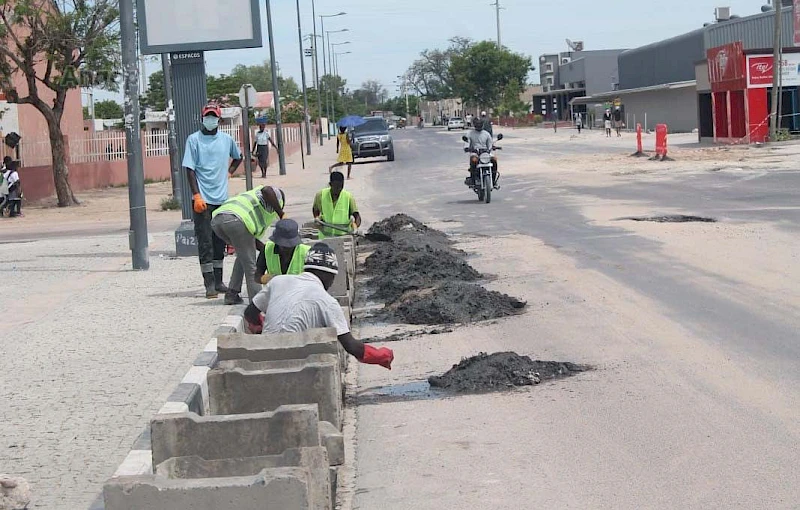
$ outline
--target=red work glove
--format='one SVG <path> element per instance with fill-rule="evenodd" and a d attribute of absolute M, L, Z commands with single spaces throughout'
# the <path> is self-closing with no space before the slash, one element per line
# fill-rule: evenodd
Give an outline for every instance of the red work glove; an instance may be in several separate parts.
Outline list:
<path fill-rule="evenodd" d="M 258 323 L 252 323 L 246 318 L 244 319 L 247 327 L 252 334 L 260 334 L 263 332 L 264 316 L 263 314 L 259 314 L 259 319 Z"/>
<path fill-rule="evenodd" d="M 196 214 L 201 214 L 207 210 L 207 205 L 200 193 L 198 193 L 193 195 L 193 209 Z"/>
<path fill-rule="evenodd" d="M 386 347 L 380 348 L 376 348 L 368 344 L 365 344 L 364 349 L 364 354 L 363 358 L 359 359 L 360 362 L 366 364 L 379 365 L 391 370 L 391 365 L 394 359 L 394 355 L 392 350 Z"/>

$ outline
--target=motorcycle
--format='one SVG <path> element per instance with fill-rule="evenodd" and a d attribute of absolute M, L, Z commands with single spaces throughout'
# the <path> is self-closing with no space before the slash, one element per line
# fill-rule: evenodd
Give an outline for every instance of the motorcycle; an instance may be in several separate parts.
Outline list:
<path fill-rule="evenodd" d="M 493 151 L 502 150 L 502 147 L 493 145 L 492 150 L 480 149 L 477 152 L 473 151 L 470 155 L 470 170 L 473 165 L 473 160 L 476 160 L 474 178 L 471 170 L 470 175 L 464 183 L 473 190 L 478 195 L 478 200 L 487 204 L 491 203 L 492 192 L 495 188 L 492 172 L 493 167 L 492 158 Z M 463 150 L 469 153 L 469 139 L 463 135 L 462 140 L 467 144 Z M 498 133 L 497 140 L 500 141 L 503 139 L 503 135 Z"/>

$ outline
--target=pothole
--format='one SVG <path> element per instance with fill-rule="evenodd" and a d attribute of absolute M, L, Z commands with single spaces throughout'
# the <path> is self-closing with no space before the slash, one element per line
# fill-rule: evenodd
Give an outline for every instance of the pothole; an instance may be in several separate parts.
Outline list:
<path fill-rule="evenodd" d="M 506 390 L 518 387 L 537 385 L 543 382 L 572 376 L 590 370 L 591 367 L 568 362 L 547 361 L 533 360 L 529 357 L 512 352 L 502 352 L 489 355 L 484 353 L 465 359 L 441 376 L 433 376 L 428 379 L 432 388 L 459 393 L 474 393 Z"/>
<path fill-rule="evenodd" d="M 715 218 L 687 215 L 663 215 L 659 216 L 652 216 L 630 217 L 621 218 L 621 220 L 625 220 L 641 222 L 672 223 L 688 223 L 692 222 L 713 223 L 718 222 Z"/>

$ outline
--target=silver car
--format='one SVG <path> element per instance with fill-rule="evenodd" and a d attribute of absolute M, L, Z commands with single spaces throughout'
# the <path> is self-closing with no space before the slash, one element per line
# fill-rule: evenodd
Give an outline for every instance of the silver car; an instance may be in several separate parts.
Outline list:
<path fill-rule="evenodd" d="M 465 120 L 459 117 L 458 117 L 454 117 L 449 119 L 447 126 L 448 131 L 455 129 L 460 129 L 462 130 L 466 128 Z"/>

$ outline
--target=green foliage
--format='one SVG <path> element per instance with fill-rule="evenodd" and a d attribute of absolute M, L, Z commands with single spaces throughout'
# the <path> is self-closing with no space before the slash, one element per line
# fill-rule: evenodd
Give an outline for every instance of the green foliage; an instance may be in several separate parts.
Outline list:
<path fill-rule="evenodd" d="M 84 107 L 82 108 L 83 114 L 83 119 L 86 120 L 91 118 L 90 112 L 88 107 Z"/>
<path fill-rule="evenodd" d="M 409 95 L 409 111 L 406 111 L 406 103 L 405 96 L 401 96 L 389 99 L 383 104 L 381 109 L 394 112 L 396 115 L 407 118 L 416 115 L 419 109 L 418 107 L 419 99 L 417 96 L 413 96 Z"/>
<path fill-rule="evenodd" d="M 166 95 L 164 85 L 164 76 L 163 71 L 159 70 L 150 75 L 148 81 L 148 88 L 144 95 L 140 97 L 140 104 L 143 110 L 146 108 L 156 111 L 165 111 L 167 106 L 166 103 Z"/>
<path fill-rule="evenodd" d="M 470 46 L 462 53 L 452 58 L 450 70 L 454 81 L 454 94 L 461 97 L 467 104 L 489 108 L 498 106 L 503 99 L 509 86 L 521 88 L 526 82 L 527 75 L 532 68 L 532 62 L 530 58 L 499 47 L 493 42 L 485 41 Z M 508 100 L 512 100 L 509 93 Z"/>
<path fill-rule="evenodd" d="M 122 106 L 114 100 L 105 100 L 103 101 L 95 102 L 95 119 L 120 119 L 124 117 L 124 112 Z"/>
<path fill-rule="evenodd" d="M 519 96 L 523 93 L 523 88 L 519 82 L 513 79 L 504 90 L 501 102 L 499 106 L 499 111 L 501 115 L 508 116 L 512 114 L 517 115 L 527 113 L 529 110 L 528 104 L 521 100 Z"/>
<path fill-rule="evenodd" d="M 181 207 L 179 200 L 175 196 L 169 195 L 171 196 L 166 197 L 161 200 L 160 206 L 162 211 L 170 211 L 179 210 Z"/>
<path fill-rule="evenodd" d="M 420 58 L 413 63 L 406 73 L 407 80 L 413 90 L 432 101 L 453 97 L 455 86 L 455 78 L 452 73 L 452 60 L 467 51 L 472 45 L 472 40 L 465 38 L 457 37 L 450 40 L 450 46 L 444 50 L 425 50 L 420 54 Z"/>

